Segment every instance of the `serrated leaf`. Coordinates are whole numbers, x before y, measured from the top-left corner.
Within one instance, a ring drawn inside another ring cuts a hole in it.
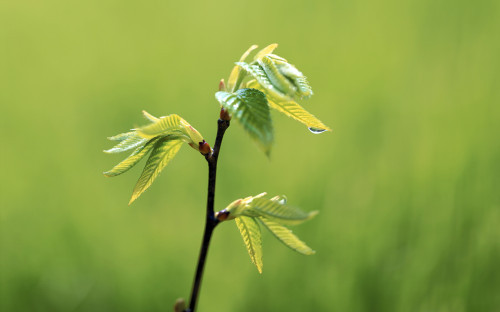
[[[244,78],[244,74],[241,73],[241,68],[238,66],[234,66],[230,74],[228,81],[228,91],[229,89],[232,93],[233,92],[238,89],[240,85]],[[248,56],[252,51],[258,47],[257,45],[252,45],[241,57],[239,61],[239,62],[243,62]]]
[[[161,117],[155,122],[149,125],[144,126],[137,129],[139,135],[144,138],[149,139],[154,138],[152,137],[167,135],[173,131],[181,129],[180,124],[181,126],[181,118],[175,114],[170,114],[172,115]]]
[[[268,100],[270,107],[302,123],[308,127],[312,132],[311,128],[315,129],[320,133],[326,131],[332,131],[329,127],[323,124],[320,120],[310,113],[297,103],[293,101],[274,102],[273,100]]]
[[[127,171],[137,164],[148,152],[152,150],[157,139],[153,139],[146,143],[145,145],[138,148],[124,160],[110,170],[111,171],[104,172],[104,175],[108,177],[113,177],[121,174]]]
[[[272,83],[264,70],[261,66],[256,64],[252,65],[242,62],[238,62],[237,65],[239,66],[255,79],[255,83],[256,83],[260,86],[259,90],[264,90],[266,94],[268,94],[274,98],[279,99],[285,101],[292,100],[292,98],[283,93],[275,87]]]
[[[130,137],[131,136],[136,134],[136,131],[131,131],[129,132],[123,133],[110,137],[108,137],[108,140],[115,141],[122,141]]]
[[[124,139],[119,143],[112,148],[103,152],[107,153],[119,153],[133,149],[138,147],[146,143],[148,140],[139,136],[134,131],[134,133]],[[117,137],[119,136],[114,136]]]
[[[295,207],[283,204],[278,200],[274,199],[260,198],[256,198],[249,203],[248,210],[243,213],[248,214],[252,216],[259,215],[273,220],[283,224],[292,225],[296,225],[311,219],[319,212],[313,211],[308,213],[301,210]]]
[[[247,89],[241,89],[234,93],[220,91],[216,93],[216,98],[232,117],[239,121],[252,138],[258,142],[267,155],[269,155],[273,139],[273,130],[269,107],[265,94],[258,90],[245,88]]]
[[[312,88],[311,87],[305,76],[301,77],[293,78],[294,84],[296,85],[297,89],[297,90],[296,94],[301,98],[306,98],[306,99],[310,98],[313,94]]]
[[[262,270],[263,265],[262,260],[262,248],[261,233],[259,225],[255,219],[250,217],[241,216],[235,219],[238,228],[241,234],[246,247],[252,262],[257,268],[260,274]]]
[[[278,44],[276,43],[274,43],[267,46],[258,52],[254,58],[255,61],[257,61],[263,57],[267,55],[272,53],[278,46]]]
[[[270,232],[284,244],[290,248],[302,254],[307,255],[311,255],[316,252],[310,248],[287,228],[283,226],[278,223],[264,217],[260,217],[259,220]]]
[[[290,80],[280,73],[278,69],[272,60],[269,57],[265,56],[258,60],[259,64],[265,72],[268,78],[272,85],[282,93],[292,97],[297,91],[297,89],[290,81]]]
[[[270,107],[302,123],[308,127],[311,132],[316,133],[321,133],[327,131],[331,131],[331,129],[320,121],[319,119],[304,109],[304,108],[294,101],[291,100],[285,101],[280,100],[275,98],[270,95],[268,98],[268,102]],[[247,88],[253,88],[258,89],[265,92],[261,85],[255,80],[251,80],[246,83]]]
[[[303,73],[300,71],[293,65],[289,63],[283,58],[274,54],[270,54],[265,57],[274,63],[279,72],[290,80],[297,89],[295,95],[301,98],[309,98],[314,94],[311,87]]]
[[[158,175],[176,154],[179,150],[183,142],[179,140],[170,140],[163,138],[156,142],[140,177],[134,189],[129,205],[141,195],[145,190],[149,188]]]

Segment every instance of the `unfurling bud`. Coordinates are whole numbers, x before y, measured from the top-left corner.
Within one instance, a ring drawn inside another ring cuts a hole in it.
[[[209,144],[204,140],[201,142],[199,142],[199,150],[202,155],[208,155],[212,150]]]
[[[225,79],[221,79],[220,83],[219,84],[219,91],[226,91],[226,88],[224,80]]]
[[[226,121],[230,121],[231,119],[231,117],[227,111],[223,108],[221,108],[220,115],[220,119]]]

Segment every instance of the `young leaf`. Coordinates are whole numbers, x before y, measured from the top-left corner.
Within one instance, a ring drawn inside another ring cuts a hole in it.
[[[302,254],[307,255],[311,255],[315,253],[315,252],[296,236],[292,232],[292,231],[278,223],[264,217],[260,217],[259,220],[261,223],[283,243],[290,248]]]
[[[271,95],[268,98],[268,102],[270,107],[282,113],[287,116],[292,118],[304,124],[308,127],[311,132],[316,133],[321,133],[325,131],[332,131],[329,127],[323,124],[320,120],[310,113],[297,103],[295,101],[291,100],[284,101],[276,98]],[[258,89],[264,92],[266,91],[262,87],[256,80],[250,80],[246,85],[247,87],[252,88]]]
[[[244,74],[241,72],[241,68],[240,67],[236,65],[232,70],[229,77],[227,86],[229,91],[233,92],[236,91],[239,87],[244,78]],[[257,45],[252,45],[242,56],[239,61],[239,62],[243,62],[248,56],[252,51],[258,47]]]
[[[153,182],[162,170],[176,154],[179,150],[183,142],[179,140],[169,140],[165,138],[162,138],[154,144],[154,148],[150,155],[142,173],[134,189],[129,205],[141,195]]]
[[[282,75],[286,76],[289,80],[293,82],[293,83],[297,89],[296,95],[301,98],[310,98],[313,94],[312,90],[305,76],[293,65],[288,63],[285,59],[273,54],[265,56],[274,63],[277,69]]]
[[[171,115],[159,118],[159,119],[151,124],[145,126],[137,129],[139,135],[146,139],[150,139],[159,136],[168,135],[173,131],[181,129],[181,118],[175,114],[171,114]]]
[[[314,217],[319,212],[313,211],[308,213],[301,210],[295,207],[290,206],[280,203],[280,201],[275,199],[260,198],[256,198],[250,202],[248,211],[243,214],[250,213],[253,215],[257,214],[266,218],[271,219],[278,222],[283,224],[294,225],[299,224],[308,220]]]
[[[134,152],[121,162],[110,170],[111,171],[104,172],[104,175],[108,177],[113,177],[121,174],[127,171],[134,166],[153,148],[155,143],[157,139],[153,139],[148,142],[143,146],[137,148]]]
[[[255,61],[257,61],[263,57],[267,55],[272,53],[278,46],[278,44],[274,43],[267,46],[258,52],[256,56],[254,58]]]
[[[268,100],[270,107],[302,123],[308,127],[308,129],[314,133],[320,133],[326,131],[331,131],[331,129],[320,121],[320,120],[310,113],[297,103],[293,101],[289,101],[275,102],[271,100]]]
[[[262,248],[261,233],[259,225],[254,218],[242,216],[235,219],[238,228],[241,234],[246,247],[252,262],[254,263],[260,273],[262,273]]]
[[[258,90],[245,88],[247,89],[241,89],[234,93],[230,93],[223,91],[216,92],[216,98],[224,108],[228,111],[231,116],[239,121],[250,135],[254,139],[258,142],[267,155],[269,155],[271,146],[273,141],[273,130],[269,107],[265,94]]]
[[[115,141],[122,141],[130,137],[131,136],[136,134],[136,131],[131,131],[129,132],[123,133],[110,137],[108,137],[108,140]]]
[[[285,101],[292,100],[292,98],[288,96],[278,89],[272,83],[264,70],[260,65],[250,65],[246,63],[242,62],[238,62],[237,65],[239,66],[255,79],[259,86],[260,86],[259,90],[263,90],[267,94],[271,95],[274,98]]]
[[[112,139],[115,140],[121,140],[118,144],[112,148],[103,152],[108,153],[119,153],[133,149],[138,147],[146,143],[148,140],[139,136],[134,132],[134,133],[122,140],[120,136],[120,135],[111,138],[120,138],[118,139]]]
[[[280,73],[278,69],[274,63],[269,57],[265,56],[258,61],[259,64],[265,72],[272,85],[282,93],[287,95],[293,97],[297,90],[295,86],[290,82],[290,80]]]

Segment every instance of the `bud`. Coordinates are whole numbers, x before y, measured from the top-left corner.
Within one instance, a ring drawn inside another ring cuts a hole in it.
[[[226,121],[230,121],[231,119],[231,117],[227,111],[223,108],[221,108],[220,115],[220,119]]]
[[[226,91],[226,88],[224,80],[225,79],[221,79],[220,83],[219,84],[219,91]]]
[[[209,144],[204,140],[201,142],[199,142],[199,150],[202,155],[206,155],[212,152],[212,150]]]
[[[180,299],[177,299],[174,305],[174,312],[181,312],[185,311],[186,306],[185,301],[183,298],[178,298]]]
[[[223,210],[222,210],[216,213],[216,219],[219,221],[223,221],[227,220],[230,214],[230,212],[225,209]]]

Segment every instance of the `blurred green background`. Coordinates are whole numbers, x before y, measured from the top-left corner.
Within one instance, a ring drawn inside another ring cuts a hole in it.
[[[264,237],[264,273],[260,276],[249,259],[235,225],[229,222],[217,228],[210,251],[198,311],[500,311],[500,102],[500,1],[327,1],[191,1],[19,1],[9,0],[0,2],[0,92],[1,114],[0,311],[170,311],[176,297],[188,298],[203,230],[207,173],[205,160],[185,145],[156,182],[133,206],[126,206],[141,168],[111,180],[101,174],[126,156],[101,153],[112,144],[105,138],[145,122],[140,113],[143,108],[155,115],[178,113],[191,123],[212,143],[215,137],[218,103],[213,99],[220,78],[227,78],[234,62],[252,44],[280,43],[277,53],[287,58],[308,76],[316,95],[303,105],[333,129],[331,133],[313,135],[302,125],[275,113],[276,141],[270,162],[236,123],[225,137],[219,165],[216,205],[220,210],[234,199],[263,192],[287,195],[291,204],[322,213],[314,220],[293,229],[318,253],[312,257],[301,256],[283,246],[267,233]]]

